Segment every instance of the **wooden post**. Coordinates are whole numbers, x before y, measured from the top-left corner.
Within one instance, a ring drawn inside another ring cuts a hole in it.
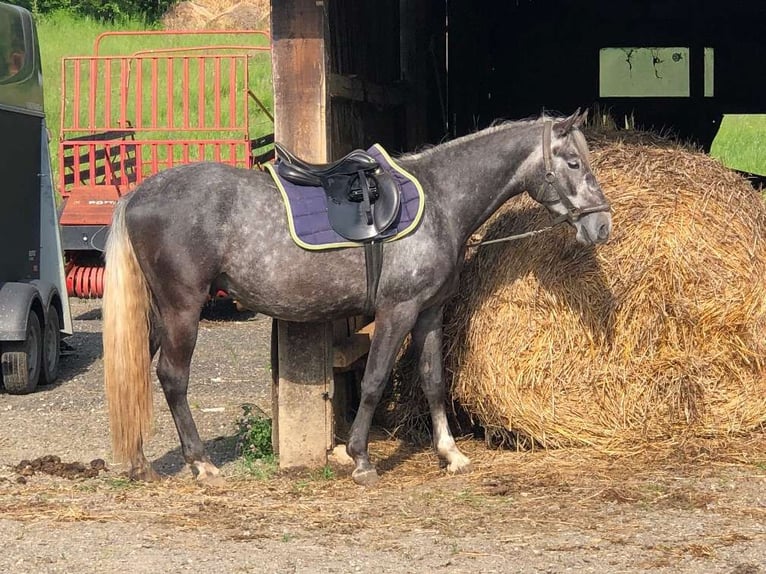
[[[278,380],[274,390],[274,412],[276,435],[276,447],[281,468],[320,467],[327,464],[327,455],[332,446],[333,411],[332,407],[333,377],[333,363],[332,327],[330,323],[296,323],[277,321],[277,335],[279,362]]]
[[[272,59],[275,117],[275,138],[289,147],[298,155],[312,162],[326,162],[329,150],[328,143],[327,106],[328,101],[326,84],[327,72],[327,59],[324,34],[325,27],[323,3],[315,0],[272,0],[271,14],[272,22]]]
[[[324,3],[316,0],[271,0],[272,57],[275,118],[275,138],[309,161],[319,163],[327,161],[328,147],[325,30]],[[333,428],[332,398],[333,372],[332,324],[309,324],[287,323],[279,321],[276,328],[278,371],[274,387],[274,444],[281,468],[314,467],[326,465],[328,451],[332,448]]]

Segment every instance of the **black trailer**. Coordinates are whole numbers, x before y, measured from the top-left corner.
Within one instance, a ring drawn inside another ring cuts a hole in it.
[[[32,392],[38,384],[54,382],[58,373],[61,337],[72,333],[72,324],[64,278],[63,259],[52,179],[47,130],[44,113],[42,76],[37,33],[31,13],[17,6],[0,2],[0,361],[2,365],[2,384],[7,393],[22,394]]]

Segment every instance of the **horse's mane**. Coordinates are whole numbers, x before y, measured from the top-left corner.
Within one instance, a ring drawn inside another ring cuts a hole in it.
[[[436,148],[445,149],[476,139],[485,135],[505,130],[511,128],[535,124],[548,120],[556,120],[566,116],[547,114],[545,113],[539,116],[523,118],[517,120],[495,119],[487,128],[479,129],[471,133],[449,141],[438,144],[427,144],[421,147],[417,150],[399,155],[398,158],[403,160],[412,159],[418,159],[428,155]]]

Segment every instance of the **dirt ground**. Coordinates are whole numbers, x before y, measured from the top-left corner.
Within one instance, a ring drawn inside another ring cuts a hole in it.
[[[447,476],[430,450],[393,441],[380,432],[370,448],[383,477],[376,487],[354,486],[347,468],[262,479],[247,474],[235,455],[236,422],[246,401],[270,411],[269,319],[257,316],[236,320],[216,318],[203,321],[193,367],[190,398],[202,437],[227,478],[227,487],[211,488],[196,485],[181,460],[176,433],[158,386],[155,393],[156,431],[146,453],[167,479],[155,484],[129,483],[111,461],[103,394],[99,303],[72,301],[76,334],[68,339],[73,351],[63,359],[61,382],[25,397],[0,393],[0,530],[3,536],[0,571],[9,573],[68,572],[176,572],[208,570],[219,572],[397,572],[658,572],[755,574],[766,571],[766,436],[756,435],[738,439],[687,443],[670,452],[657,450],[616,458],[585,450],[520,453],[488,450],[481,441],[464,440],[462,446],[475,462],[471,475]],[[47,455],[59,456],[63,462],[105,460],[108,468],[95,477],[70,479],[16,470],[18,463]]]

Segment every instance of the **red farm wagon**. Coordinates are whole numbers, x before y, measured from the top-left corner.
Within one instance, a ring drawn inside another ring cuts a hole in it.
[[[82,298],[99,297],[103,294],[103,251],[114,205],[118,199],[153,174],[176,165],[200,161],[216,161],[250,169],[273,158],[273,117],[269,111],[271,95],[271,42],[267,31],[190,32],[109,32],[97,37],[92,56],[63,58],[61,116],[58,156],[58,187],[63,199],[59,220],[66,263],[66,282],[69,295]]]

